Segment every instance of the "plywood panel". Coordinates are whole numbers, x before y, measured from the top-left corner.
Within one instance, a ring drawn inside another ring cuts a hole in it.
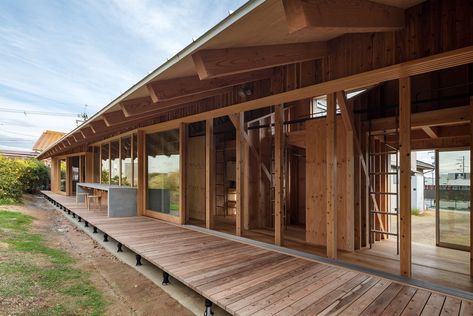
[[[201,220],[205,220],[205,206],[206,208],[205,199],[206,186],[205,179],[205,136],[199,136],[197,137],[190,137],[187,142],[188,144],[187,149],[188,157],[186,165],[187,171],[187,209],[189,213],[189,218]]]
[[[313,244],[322,245],[326,245],[326,234],[325,215],[326,197],[325,193],[326,183],[326,133],[323,119],[305,121],[306,135],[306,241]],[[337,232],[337,237],[338,249],[353,251],[354,246],[353,241],[354,230],[353,219],[354,206],[348,207],[346,192],[347,188],[347,168],[353,169],[353,162],[352,158],[347,160],[347,147],[352,153],[352,147],[348,146],[346,140],[347,135],[341,118],[337,116],[337,133],[336,138],[337,146],[336,150],[337,160],[337,176],[336,180],[337,186],[336,206],[338,219]]]

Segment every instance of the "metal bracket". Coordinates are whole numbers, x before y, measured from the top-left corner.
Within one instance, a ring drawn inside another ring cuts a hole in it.
[[[204,316],[210,316],[214,314],[212,307],[213,307],[213,303],[210,300],[206,299],[205,300],[205,309]]]
[[[140,266],[142,265],[141,260],[142,256],[141,258],[141,255],[136,254],[136,266]]]
[[[117,252],[123,252],[122,248],[122,244],[119,242],[118,241],[117,248]]]
[[[163,278],[162,285],[166,285],[170,284],[169,278],[169,274],[167,272],[163,271]]]

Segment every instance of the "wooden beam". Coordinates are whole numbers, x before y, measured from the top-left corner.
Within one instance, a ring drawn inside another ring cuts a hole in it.
[[[336,148],[336,103],[335,94],[331,94],[327,95],[327,115],[325,120],[326,124],[326,185],[326,240],[327,238],[326,245],[327,257],[333,259],[337,259],[337,220],[336,197],[336,171],[337,167]]]
[[[420,128],[433,127],[445,125],[455,125],[463,123],[467,123],[470,121],[469,110],[469,105],[443,109],[423,112],[413,113],[411,116],[411,129],[416,129]],[[389,117],[385,118],[375,119],[371,121],[371,129],[372,133],[380,132],[380,133],[396,131],[397,123],[395,117]]]
[[[114,111],[102,114],[102,116],[101,116],[105,123],[107,127],[110,127],[121,123],[125,121],[126,120],[126,116],[125,116],[123,111],[121,110],[117,110],[119,111]]]
[[[423,126],[422,129],[429,137],[434,139],[438,138],[438,135],[436,131],[435,132],[435,127],[427,126]]]
[[[202,50],[195,53],[192,56],[198,74],[200,79],[206,79],[215,78],[268,68],[322,58],[324,56],[328,54],[328,51],[326,42],[312,42],[308,43],[283,44],[247,47]]]
[[[397,30],[404,27],[404,12],[402,9],[365,0],[333,0],[329,1],[307,0],[283,0],[284,9],[286,17],[289,33],[293,33],[305,29],[306,31],[309,29],[314,32],[318,31],[338,29],[348,33],[374,32],[381,32]]]
[[[244,218],[243,213],[243,193],[244,188],[243,181],[243,147],[242,141],[243,143],[242,133],[244,130],[244,112],[238,114],[239,119],[239,123],[236,128],[236,140],[235,144],[236,148],[236,235],[241,237],[243,230],[243,222]]]
[[[275,154],[274,152],[275,174],[275,199],[274,208],[275,242],[276,245],[281,246],[284,244],[285,217],[284,206],[284,132],[283,128],[284,116],[284,111],[283,104],[274,105],[274,119],[275,125],[274,130],[274,146]]]
[[[213,224],[215,204],[215,154],[214,131],[214,118],[206,120],[205,148],[206,154],[206,218],[206,228],[209,229],[213,228]]]
[[[411,139],[411,150],[423,150],[446,149],[454,149],[458,148],[458,149],[470,146],[470,136],[468,135],[466,136],[456,136],[440,137],[436,139],[429,138],[421,139]]]
[[[404,77],[399,80],[399,99],[400,103],[399,110],[399,130],[400,180],[400,268],[400,272],[402,276],[411,277],[411,190],[411,150],[410,141],[411,128],[410,124],[411,108],[411,92],[410,77]]]
[[[105,131],[107,127],[107,126],[104,120],[102,119],[97,119],[92,121],[88,123],[88,125],[94,134]]]
[[[128,100],[122,101],[118,104],[126,117],[130,117],[148,111],[148,112],[154,110],[153,102],[151,97],[139,97],[141,98],[136,98]]]
[[[270,78],[272,74],[272,70],[268,69],[246,73],[238,74],[217,79],[200,80],[199,76],[194,76],[172,79],[156,81],[153,81],[148,84],[148,89],[152,90],[151,98],[154,103],[157,103],[161,101],[174,99],[192,95],[206,93],[206,97],[218,94],[220,94],[221,89],[256,81],[264,79]]]
[[[344,90],[352,90],[370,86],[386,81],[398,79],[402,76],[412,76],[425,73],[466,64],[473,62],[473,46],[467,47],[442,53],[419,59],[382,68],[349,76],[285,92],[274,92],[272,95],[208,111],[161,123],[161,126],[173,126],[177,121],[194,122],[206,119],[210,117],[219,117],[236,113],[244,112],[269,106],[276,104],[287,103],[298,100],[320,96]]]

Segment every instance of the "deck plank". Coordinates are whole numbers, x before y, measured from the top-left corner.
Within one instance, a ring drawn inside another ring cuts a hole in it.
[[[404,285],[382,278],[340,267],[298,257],[261,247],[242,241],[238,241],[143,216],[135,217],[108,218],[105,210],[89,210],[82,204],[75,204],[75,197],[68,197],[45,191],[43,193],[63,205],[85,221],[125,247],[140,255],[152,264],[167,272],[173,277],[234,315],[382,315],[472,315],[473,302]]]

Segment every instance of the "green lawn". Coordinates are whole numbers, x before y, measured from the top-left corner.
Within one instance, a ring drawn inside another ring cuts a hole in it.
[[[16,307],[12,305],[15,314],[30,315],[102,315],[105,311],[106,303],[101,294],[93,285],[89,278],[89,274],[74,267],[74,259],[65,251],[48,247],[41,235],[32,233],[30,226],[34,219],[30,216],[20,213],[0,210],[0,299],[7,303],[0,304],[0,314],[2,314],[2,308],[8,307],[8,302],[16,302]],[[13,312],[6,310],[9,314]]]

